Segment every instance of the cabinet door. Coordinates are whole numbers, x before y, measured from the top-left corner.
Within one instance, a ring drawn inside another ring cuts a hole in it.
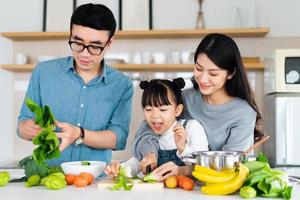
[[[298,97],[285,97],[284,100],[285,104],[284,102],[285,113],[282,117],[284,118],[279,120],[285,121],[285,144],[287,145],[284,145],[286,149],[286,164],[291,165],[300,165],[300,119],[300,98]],[[281,140],[277,141],[282,145]],[[282,133],[277,133],[280,134]]]

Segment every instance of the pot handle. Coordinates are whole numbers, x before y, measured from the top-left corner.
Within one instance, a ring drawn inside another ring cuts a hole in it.
[[[184,158],[183,156],[181,160],[185,163],[197,164],[197,160],[195,158],[187,156],[184,156]]]

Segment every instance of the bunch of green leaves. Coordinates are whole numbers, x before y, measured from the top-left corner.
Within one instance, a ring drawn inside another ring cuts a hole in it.
[[[261,156],[257,161],[250,161],[245,163],[244,165],[249,169],[250,173],[247,178],[244,184],[244,186],[249,186],[253,187],[256,191],[258,196],[268,197],[273,198],[281,197],[285,199],[289,199],[291,198],[292,190],[292,186],[289,185],[287,173],[283,171],[270,168],[269,164],[265,156]]]
[[[135,183],[139,183],[144,182],[151,183],[156,182],[158,181],[158,177],[157,177],[151,172],[145,175],[143,179],[141,179],[138,177],[137,176],[133,177],[132,176],[131,172],[132,170],[130,166],[121,166],[118,174],[116,178],[114,179],[115,183],[112,187],[109,187],[110,190],[119,190],[123,189],[128,191],[132,189]]]
[[[38,145],[38,146],[33,152],[33,157],[35,161],[39,164],[42,164],[45,160],[50,159],[56,158],[60,156],[59,145],[59,141],[55,133],[54,134],[55,124],[54,126],[55,119],[53,114],[48,106],[46,105],[42,108],[37,104],[33,101],[31,99],[27,98],[26,100],[26,104],[29,110],[33,112],[35,115],[35,124],[39,125],[42,130],[39,132],[37,136],[33,138],[33,144]]]
[[[37,175],[41,177],[42,178],[47,176],[50,174],[55,173],[62,172],[62,170],[60,166],[49,166],[44,162],[40,164],[37,163],[33,158],[33,156],[28,156],[19,161],[19,167],[23,168],[25,172],[26,179],[22,179],[19,181],[23,181],[27,180],[30,177],[34,175]]]
[[[112,187],[109,187],[110,190],[119,190],[123,189],[128,191],[132,189],[133,185],[131,171],[131,167],[129,166],[121,166],[117,176],[114,180],[115,183],[114,184]]]

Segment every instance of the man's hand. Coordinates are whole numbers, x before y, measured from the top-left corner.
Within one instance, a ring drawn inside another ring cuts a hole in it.
[[[35,120],[29,119],[27,120],[21,121],[18,126],[19,132],[20,132],[20,136],[24,139],[29,141],[33,139],[41,130],[41,129],[38,124],[37,126],[34,121]]]
[[[144,175],[145,173],[146,175],[146,169],[148,165],[151,165],[151,168],[152,170],[156,168],[158,163],[157,162],[157,158],[156,154],[152,153],[149,153],[145,155],[140,163],[141,169]]]
[[[178,124],[173,128],[174,136],[175,143],[179,152],[182,153],[184,150],[186,146],[187,138],[186,140],[187,135],[186,131],[182,125]]]
[[[61,143],[59,148],[61,152],[62,151],[75,141],[80,135],[80,128],[72,125],[68,123],[64,123],[56,121],[55,124],[57,127],[61,128],[61,132],[56,133],[58,138],[62,139],[61,140]]]

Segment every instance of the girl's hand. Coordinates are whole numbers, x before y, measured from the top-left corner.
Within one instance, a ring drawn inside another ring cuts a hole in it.
[[[175,143],[180,154],[181,153],[184,151],[184,150],[186,146],[187,138],[186,140],[187,136],[185,135],[187,135],[186,131],[182,125],[178,124],[173,128],[174,136]]]
[[[173,175],[175,176],[179,175],[180,168],[179,167],[179,166],[174,163],[170,161],[171,162],[168,162],[160,166],[153,171],[153,172],[155,176],[159,177],[159,181],[165,180],[168,177]]]
[[[104,170],[105,174],[112,178],[117,177],[117,176],[119,172],[120,166],[120,162],[118,161],[112,161],[110,164],[106,165],[105,169]]]
[[[141,169],[144,175],[145,173],[146,175],[146,169],[148,165],[151,165],[151,169],[155,169],[156,168],[158,163],[157,162],[157,158],[156,154],[152,153],[147,153],[149,154],[146,154],[140,163]]]

